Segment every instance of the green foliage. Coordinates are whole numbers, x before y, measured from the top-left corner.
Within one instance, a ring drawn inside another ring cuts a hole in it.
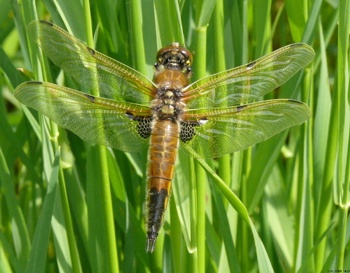
[[[350,137],[349,50],[350,4],[349,0],[329,1],[312,0],[190,1],[183,0],[129,1],[35,1],[12,1],[0,0],[0,66],[2,72],[0,78],[0,272],[250,272],[325,272],[329,270],[350,270],[349,233]],[[21,105],[13,96],[13,89],[26,79],[47,80],[75,88],[76,84],[43,56],[37,46],[27,36],[26,25],[35,18],[52,21],[99,51],[140,71],[151,78],[157,50],[173,41],[184,43],[194,54],[194,79],[248,62],[287,44],[303,41],[313,46],[316,52],[314,63],[266,98],[284,97],[302,100],[312,108],[312,116],[307,123],[293,128],[248,149],[216,160],[193,160],[180,152],[170,205],[154,254],[145,254],[145,181],[147,154],[126,154],[119,151],[91,146],[71,133],[59,128],[44,116]],[[25,74],[16,71],[15,67],[23,67]]]

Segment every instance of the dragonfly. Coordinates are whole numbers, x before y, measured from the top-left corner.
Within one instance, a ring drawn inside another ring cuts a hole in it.
[[[126,152],[139,152],[148,148],[147,184],[147,204],[148,208],[146,250],[153,253],[158,234],[161,228],[171,189],[177,155],[180,149],[195,158],[213,158],[244,149],[254,144],[265,140],[290,127],[304,123],[310,116],[310,108],[302,102],[288,98],[284,99],[260,100],[264,95],[282,85],[296,73],[310,63],[315,55],[311,46],[302,43],[290,44],[247,64],[208,76],[191,83],[193,57],[190,51],[176,41],[158,51],[152,80],[130,67],[90,48],[86,44],[54,24],[44,21],[33,21],[28,26],[28,34],[41,48],[48,58],[81,85],[84,92],[47,82],[31,81],[23,83],[15,89],[15,97],[22,103],[44,114],[60,126],[73,132],[85,141],[114,148]],[[97,89],[99,96],[94,96],[88,93]]]

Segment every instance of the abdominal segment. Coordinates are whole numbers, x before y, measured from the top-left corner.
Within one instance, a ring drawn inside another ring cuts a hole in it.
[[[160,229],[164,218],[164,213],[166,209],[171,189],[171,184],[173,177],[176,158],[178,149],[179,135],[179,123],[172,120],[157,120],[153,122],[152,133],[150,140],[149,160],[148,171],[148,194],[147,201],[148,208],[147,231],[147,239],[146,252],[152,252]]]

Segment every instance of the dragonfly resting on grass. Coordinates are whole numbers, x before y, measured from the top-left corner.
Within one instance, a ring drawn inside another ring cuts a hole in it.
[[[277,99],[258,101],[266,94],[284,83],[313,60],[314,52],[309,45],[300,43],[288,45],[245,65],[214,74],[190,83],[192,58],[191,52],[179,43],[174,42],[158,51],[156,59],[154,77],[150,80],[142,74],[126,65],[96,51],[54,24],[44,21],[34,21],[28,25],[29,36],[35,40],[50,59],[87,90],[98,90],[100,97],[51,83],[34,81],[23,83],[16,88],[15,95],[20,102],[46,115],[60,126],[73,132],[86,141],[111,147],[126,152],[138,152],[148,148],[149,161],[147,170],[148,196],[148,211],[146,252],[152,252],[163,220],[170,192],[178,150],[181,149],[196,158],[217,157],[240,150],[267,139],[291,126],[303,124],[310,116],[310,108],[302,102],[290,99]]]

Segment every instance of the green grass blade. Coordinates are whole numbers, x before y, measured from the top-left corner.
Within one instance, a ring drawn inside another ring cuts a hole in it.
[[[197,206],[196,235],[198,251],[198,255],[195,256],[194,260],[194,264],[197,264],[196,270],[199,272],[205,272],[205,255],[206,251],[205,240],[205,208],[206,182],[207,180],[204,171],[196,161],[194,167],[196,175],[196,180],[200,183],[196,183],[197,191]],[[207,33],[207,29],[208,23],[213,11],[214,7],[215,1],[208,0],[210,1],[197,1],[195,6],[195,10],[196,38],[196,52],[200,57],[194,64],[194,70],[197,71],[196,77],[200,78],[205,76],[206,59]]]
[[[340,233],[337,249],[336,264],[338,268],[344,268],[344,260],[346,244],[346,227],[348,220],[348,199],[350,186],[349,173],[349,169],[345,168],[350,166],[349,159],[350,159],[349,152],[350,119],[349,82],[350,78],[349,65],[349,39],[342,33],[350,33],[350,5],[349,1],[340,1],[339,18],[339,29],[338,44],[339,48],[338,63],[338,73],[339,111],[339,124],[341,129],[339,135],[339,160],[337,168],[337,172],[340,179],[336,182],[335,189],[336,198],[335,202],[340,203],[340,209],[341,218],[339,219]]]
[[[217,216],[219,223],[220,229],[222,236],[222,242],[225,248],[226,254],[225,260],[227,260],[228,267],[224,269],[220,260],[224,259],[220,253],[217,249],[213,248],[211,254],[213,257],[219,256],[216,261],[219,266],[221,272],[227,272],[228,270],[231,272],[241,272],[240,266],[238,260],[237,253],[235,247],[233,235],[231,231],[233,227],[230,227],[228,216],[230,215],[226,212],[227,208],[225,208],[224,202],[218,190],[214,187],[212,187],[212,191],[214,199],[216,206],[215,205]],[[208,243],[209,248],[210,243]],[[220,245],[221,249],[221,243]]]
[[[256,58],[260,57],[266,53],[264,50],[269,47],[271,41],[269,40],[271,37],[271,30],[270,13],[272,2],[271,0],[265,0],[263,1],[255,1],[252,3],[254,12],[257,16],[253,22],[253,33],[255,37],[256,44],[256,48],[254,56]]]
[[[52,164],[52,170],[48,184],[47,193],[43,205],[41,215],[38,220],[37,226],[33,238],[31,251],[28,262],[25,272],[27,273],[34,272],[36,273],[45,272],[45,268],[47,257],[47,250],[49,242],[49,238],[51,229],[51,224],[56,195],[56,189],[58,177],[59,167],[59,154],[56,154],[54,161]]]
[[[308,5],[307,1],[299,0],[294,1],[288,0],[286,2],[285,0],[286,6],[286,10],[288,17],[289,23],[291,30],[293,40],[297,42],[302,40],[303,33],[305,28],[305,24],[308,13]]]
[[[185,44],[185,41],[181,21],[180,7],[177,1],[169,0],[164,1],[160,0],[155,0],[154,4],[156,15],[157,24],[159,27],[159,31],[158,29],[159,34],[160,42],[159,46],[164,46],[176,41],[181,44]]]
[[[17,268],[17,272],[23,272],[25,268],[30,251],[31,246],[28,232],[24,218],[14,190],[12,182],[13,180],[11,177],[1,146],[0,147],[0,175],[1,187],[5,198],[6,206],[8,209],[9,220],[11,219],[12,238],[13,242],[14,250],[16,253],[16,259],[14,262],[13,254],[11,259],[15,264],[12,265]],[[6,219],[1,219],[4,221]]]

